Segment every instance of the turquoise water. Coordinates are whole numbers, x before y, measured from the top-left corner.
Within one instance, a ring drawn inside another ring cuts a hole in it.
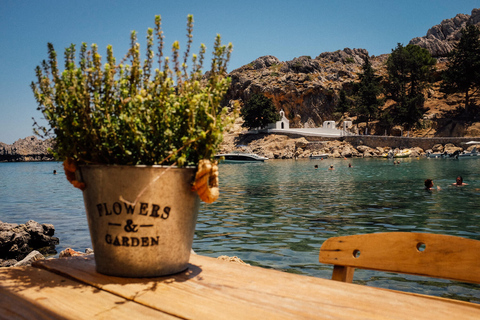
[[[328,159],[324,160],[270,160],[264,163],[220,164],[220,199],[211,205],[202,203],[193,248],[198,253],[214,257],[222,255],[236,256],[253,265],[324,278],[331,277],[331,266],[318,263],[318,251],[324,240],[332,236],[389,231],[410,231],[448,234],[480,240],[480,159],[447,160],[443,159],[403,159],[399,166],[385,159],[351,159],[347,160]],[[70,247],[81,251],[91,246],[81,192],[70,185],[64,177],[61,164],[54,162],[33,163],[0,163],[0,221],[24,223],[30,219],[43,223],[53,223],[60,241],[57,251]],[[427,278],[357,270],[354,282],[369,285],[456,298],[480,303],[480,286]],[[443,189],[429,192],[423,189],[423,180],[430,178]],[[451,185],[460,174],[468,185],[458,188]],[[335,170],[328,170],[329,165],[334,165]],[[59,174],[53,176],[52,171],[56,169]]]

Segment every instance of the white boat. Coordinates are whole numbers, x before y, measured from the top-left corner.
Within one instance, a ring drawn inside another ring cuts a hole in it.
[[[448,154],[444,152],[440,153],[437,153],[427,152],[426,156],[429,158],[444,158],[448,156]]]
[[[451,153],[446,152],[446,151],[442,153],[433,153],[429,152],[425,155],[429,158],[447,158],[454,159],[470,157],[475,157],[480,155],[476,147],[475,147],[470,151],[458,151]],[[472,144],[470,143],[465,143],[468,144]]]
[[[328,158],[328,154],[319,154],[315,155],[311,154],[310,157],[310,159],[317,159],[322,160]]]
[[[467,157],[478,156],[478,152],[475,146],[470,152],[466,151],[458,152],[453,153],[451,156],[457,158]]]
[[[231,153],[218,154],[214,157],[218,159],[222,162],[228,162],[232,163],[243,162],[258,162],[258,161],[262,162],[266,160],[268,160],[268,158],[252,153],[235,152],[231,152]]]

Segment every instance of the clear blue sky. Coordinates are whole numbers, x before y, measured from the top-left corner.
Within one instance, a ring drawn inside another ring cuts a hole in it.
[[[137,30],[142,46],[147,27],[154,27],[154,17],[157,13],[162,16],[166,45],[170,46],[174,40],[179,40],[182,46],[185,42],[186,18],[188,14],[194,14],[194,52],[198,51],[199,43],[205,43],[208,53],[218,32],[225,43],[231,42],[234,47],[229,71],[249,63],[262,55],[273,55],[283,62],[304,55],[315,57],[324,52],[348,48],[366,48],[371,55],[390,53],[397,43],[407,44],[412,38],[425,35],[429,28],[460,13],[470,14],[472,9],[480,6],[479,0],[395,0],[359,0],[266,1],[252,0],[232,1],[224,0],[184,1],[144,0],[126,1],[80,0],[0,0],[0,142],[10,144],[19,139],[32,135],[32,116],[39,120],[43,117],[39,112],[29,85],[34,79],[34,68],[47,58],[47,43],[52,42],[61,58],[65,47],[72,43],[78,46],[83,42],[98,44],[102,57],[108,44],[112,44],[116,58],[121,59],[128,48],[130,31]]]

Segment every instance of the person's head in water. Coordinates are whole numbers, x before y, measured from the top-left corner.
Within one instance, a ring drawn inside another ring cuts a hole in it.
[[[425,189],[429,190],[427,189],[432,189],[434,185],[433,180],[431,179],[427,179],[424,181]]]
[[[463,181],[463,178],[460,176],[459,175],[456,179],[456,182],[453,184],[457,186],[461,186],[466,185]]]

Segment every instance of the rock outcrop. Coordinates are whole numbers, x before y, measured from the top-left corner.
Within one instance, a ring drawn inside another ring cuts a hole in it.
[[[387,75],[386,64],[389,54],[370,56],[367,50],[358,48],[354,49],[346,48],[332,52],[324,52],[313,58],[309,56],[301,56],[289,61],[282,61],[271,55],[260,57],[250,63],[232,71],[230,75],[232,82],[225,101],[245,103],[255,94],[262,94],[271,99],[278,110],[283,110],[290,123],[290,128],[309,128],[322,126],[324,121],[333,120],[342,120],[355,121],[355,117],[339,119],[342,115],[334,112],[338,101],[340,90],[350,91],[362,72],[362,65],[368,56],[377,76],[385,77]],[[445,58],[439,59],[433,83],[426,94],[425,107],[427,111],[424,117],[427,124],[424,130],[416,130],[410,134],[414,136],[432,137],[437,135],[442,136],[478,136],[480,126],[471,123],[460,125],[452,121],[451,114],[462,106],[463,100],[460,94],[446,95],[441,92],[441,71],[446,68]],[[430,29],[425,37],[415,38],[409,42],[426,48],[436,57],[445,57],[453,48],[460,38],[462,28],[469,24],[480,25],[480,9],[473,9],[471,15],[459,14],[454,18],[445,20]],[[377,127],[375,123],[371,123],[369,132],[373,134],[384,133],[384,129]],[[391,128],[389,135],[401,134],[400,128]],[[392,105],[393,101],[387,99],[384,109]],[[365,124],[355,124],[360,131],[364,130]]]
[[[75,250],[71,248],[64,249],[66,250],[60,252],[59,257],[60,258],[70,257],[77,256],[82,256],[94,254],[93,249],[89,248],[85,249],[85,252],[83,253]]]
[[[345,85],[357,79],[364,59],[369,53],[364,49],[352,49],[346,48],[341,51],[323,53],[315,58],[307,56],[301,56],[290,61],[282,62],[273,56],[263,56],[242,67],[231,72],[232,83],[227,96],[227,100],[237,100],[246,102],[255,94],[263,94],[272,99],[277,109],[284,110],[286,116],[290,121],[290,127],[320,126],[325,120],[331,120],[330,116],[334,110],[338,92]],[[373,59],[378,63],[383,59]]]
[[[13,265],[27,257],[31,252],[35,250],[44,255],[51,255],[56,254],[55,246],[59,244],[59,239],[54,236],[55,229],[53,225],[49,224],[41,224],[32,220],[31,220],[24,224],[17,224],[0,222],[0,267],[12,266]],[[38,255],[34,254],[32,259],[38,259]]]
[[[480,25],[480,9],[473,9],[471,15],[463,14],[458,14],[453,18],[444,20],[439,24],[434,26],[428,30],[426,36],[422,37],[418,37],[411,40],[409,44],[415,44],[428,50],[432,56],[438,58],[447,56],[448,54],[454,47],[461,37],[461,30],[468,25]]]
[[[3,161],[52,161],[53,157],[48,151],[49,148],[52,148],[53,144],[53,139],[41,140],[34,136],[30,136],[16,141],[11,145],[8,145],[4,143],[0,142],[0,162]]]

